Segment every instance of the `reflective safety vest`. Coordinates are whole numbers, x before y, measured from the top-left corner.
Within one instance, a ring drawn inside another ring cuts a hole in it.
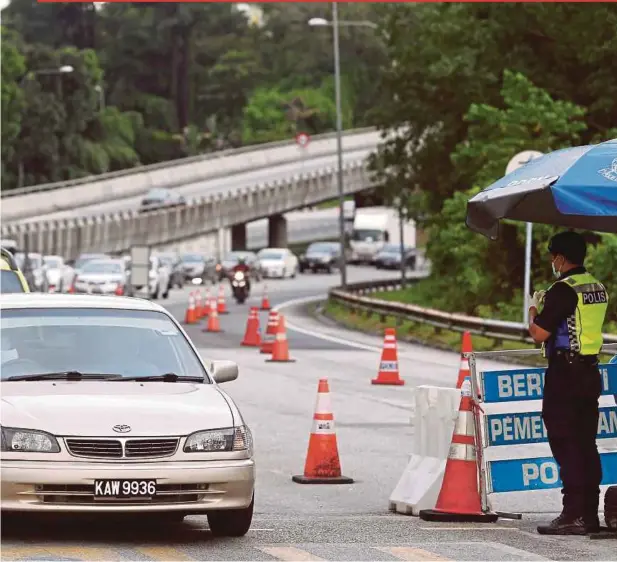
[[[588,272],[569,276],[555,283],[566,283],[576,292],[578,301],[575,312],[560,323],[556,333],[550,339],[550,350],[561,349],[568,350],[583,355],[598,355],[603,343],[602,330],[608,307],[609,296],[604,286]],[[546,358],[546,347],[543,343],[543,354]]]

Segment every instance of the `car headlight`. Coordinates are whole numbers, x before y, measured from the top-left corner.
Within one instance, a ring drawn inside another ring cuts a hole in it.
[[[45,432],[25,429],[7,428],[2,428],[1,433],[1,447],[2,451],[41,453],[56,453],[60,452],[60,448],[57,439],[53,436]]]
[[[253,451],[252,436],[248,427],[244,426],[240,427],[201,431],[189,435],[184,446],[184,452],[207,452],[230,451],[241,451],[246,450],[251,456]]]

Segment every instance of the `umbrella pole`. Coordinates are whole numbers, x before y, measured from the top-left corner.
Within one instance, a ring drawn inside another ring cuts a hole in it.
[[[524,308],[523,315],[524,323],[528,325],[529,319],[529,305],[531,285],[531,262],[532,242],[533,224],[527,221],[526,226],[526,236],[525,259],[524,297]]]

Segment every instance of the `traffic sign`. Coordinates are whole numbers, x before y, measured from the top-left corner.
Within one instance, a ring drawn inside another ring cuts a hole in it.
[[[310,141],[310,136],[306,133],[301,133],[303,132],[296,134],[295,140],[298,145],[304,148],[307,147]]]

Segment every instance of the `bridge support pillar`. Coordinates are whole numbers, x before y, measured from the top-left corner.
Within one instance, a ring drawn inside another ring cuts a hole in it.
[[[231,227],[231,247],[232,251],[242,251],[247,249],[247,227],[245,222],[240,224],[236,224]]]
[[[279,214],[269,217],[268,222],[268,247],[277,247],[286,248],[288,244],[287,227],[287,222],[285,217]]]
[[[216,235],[216,250],[218,259],[221,260],[228,254],[230,246],[230,229],[226,228],[219,228]]]

